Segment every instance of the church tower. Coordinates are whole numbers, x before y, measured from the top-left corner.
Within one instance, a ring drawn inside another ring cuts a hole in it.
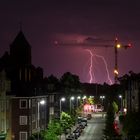
[[[31,47],[25,37],[22,31],[20,29],[20,31],[10,46],[10,52],[12,64],[18,66],[24,66],[31,65]]]

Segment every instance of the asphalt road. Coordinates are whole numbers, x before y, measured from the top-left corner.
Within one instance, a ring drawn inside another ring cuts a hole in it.
[[[105,126],[105,118],[101,115],[103,114],[99,113],[97,114],[93,114],[93,115],[92,119],[88,121],[88,126],[84,129],[84,133],[77,139],[79,140],[102,140],[103,132],[103,130]]]

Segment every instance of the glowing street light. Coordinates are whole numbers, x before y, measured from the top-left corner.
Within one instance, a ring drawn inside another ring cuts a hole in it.
[[[61,120],[61,115],[62,109],[61,102],[64,102],[65,100],[64,96],[63,98],[60,99],[60,118]]]
[[[37,123],[38,131],[38,140],[39,140],[39,136],[40,128],[40,105],[43,105],[47,102],[43,99],[37,101],[38,105],[37,119],[38,119]]]
[[[102,100],[102,104],[103,106],[103,101],[105,98],[105,96],[100,96],[100,99]]]
[[[73,96],[71,97],[70,98],[70,115],[71,113],[71,101],[75,99]]]
[[[84,96],[83,97],[82,99],[86,99],[88,97]]]
[[[119,95],[119,97],[121,101],[121,112],[122,110],[122,95]]]
[[[78,106],[78,100],[82,99],[81,98],[79,95],[77,98],[77,108]]]

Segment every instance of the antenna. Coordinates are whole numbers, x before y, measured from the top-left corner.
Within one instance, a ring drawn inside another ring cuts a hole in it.
[[[22,22],[20,20],[19,24],[19,28],[21,32],[22,30]]]

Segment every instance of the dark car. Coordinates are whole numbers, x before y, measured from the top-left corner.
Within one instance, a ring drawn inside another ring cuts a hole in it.
[[[65,139],[68,140],[75,140],[75,135],[71,134]]]
[[[74,130],[73,133],[76,139],[81,135],[81,132],[79,128],[78,128]]]
[[[87,118],[89,121],[92,117],[92,115],[91,114],[87,114]]]
[[[75,140],[72,138],[66,138],[66,140]]]

